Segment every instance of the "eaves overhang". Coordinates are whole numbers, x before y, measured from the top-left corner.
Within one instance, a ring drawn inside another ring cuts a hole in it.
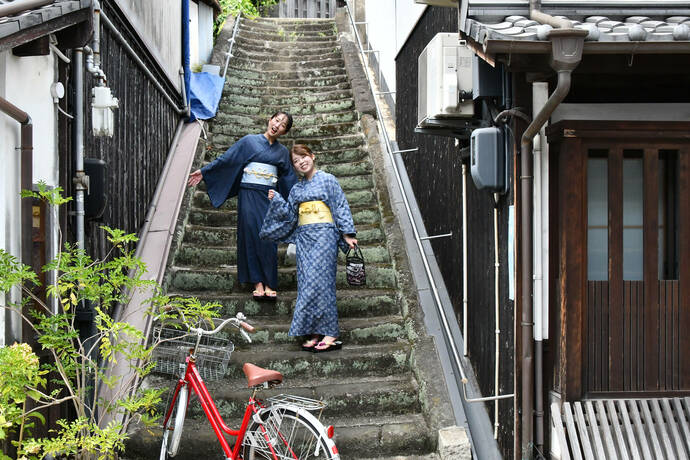
[[[72,0],[70,1],[60,1],[38,8],[25,11],[19,14],[0,18],[0,52],[31,42],[37,39],[63,30],[81,23],[90,30],[92,26],[92,0]],[[83,38],[89,34],[77,34]],[[0,3],[10,3],[5,0],[0,0]],[[81,44],[70,44],[72,46],[81,46]]]

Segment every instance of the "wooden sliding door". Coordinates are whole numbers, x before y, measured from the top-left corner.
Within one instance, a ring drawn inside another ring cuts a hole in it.
[[[582,223],[560,221],[561,245],[559,270],[560,284],[560,314],[576,332],[571,331],[563,344],[569,365],[564,367],[565,377],[579,379],[578,385],[569,386],[581,395],[596,393],[653,393],[685,392],[690,390],[690,197],[690,126],[686,123],[652,123],[561,122],[551,130],[550,141],[554,140],[560,155],[559,162],[573,163],[573,158],[561,158],[565,152],[577,155],[583,171],[579,172],[581,191],[567,189],[574,182],[566,177],[559,177],[565,187],[559,188],[560,204],[579,207],[585,216]],[[567,250],[579,244],[567,238],[581,238],[579,251]],[[560,175],[579,174],[567,168],[560,168]],[[569,254],[579,254],[578,260]]]

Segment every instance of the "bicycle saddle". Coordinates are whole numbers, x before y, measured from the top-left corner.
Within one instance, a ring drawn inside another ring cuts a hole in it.
[[[245,363],[243,366],[243,370],[248,381],[248,387],[260,385],[266,382],[273,384],[279,384],[282,382],[283,378],[282,374],[276,371],[265,369],[249,363]]]

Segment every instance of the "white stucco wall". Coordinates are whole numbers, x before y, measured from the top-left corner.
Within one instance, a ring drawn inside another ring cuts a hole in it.
[[[367,29],[368,39],[373,50],[380,50],[376,57],[380,61],[382,76],[390,91],[395,91],[395,57],[403,45],[427,6],[414,3],[414,0],[367,0],[365,4],[365,16],[368,23]]]
[[[33,129],[33,163],[32,182],[37,183],[40,179],[53,186],[58,184],[58,162],[56,144],[56,113],[50,93],[50,87],[55,78],[54,68],[55,64],[53,56],[23,57],[15,57],[9,52],[0,53],[0,96],[7,100],[29,114],[32,119]],[[3,165],[0,169],[0,247],[18,258],[21,253],[21,216],[20,179],[21,166],[20,161],[20,124],[5,114],[0,112],[0,161]],[[4,342],[5,338],[4,332],[6,324],[18,336],[20,324],[16,321],[10,321],[4,313],[0,315],[0,340]],[[11,300],[15,303],[19,298],[19,291],[11,293]],[[0,305],[10,299],[0,296]]]
[[[170,80],[179,91],[180,85],[179,70],[182,65],[181,54],[181,2],[177,0],[157,0],[153,1],[131,0],[115,0],[118,5],[136,29],[168,76]]]
[[[196,2],[190,1],[189,9],[190,11],[190,28],[189,32],[190,38],[190,65],[192,69],[200,63],[199,50],[199,25],[198,21],[199,13],[199,6]]]
[[[198,11],[198,52],[200,63],[206,63],[210,62],[213,46],[213,20],[214,12],[213,8],[206,4],[200,1]]]

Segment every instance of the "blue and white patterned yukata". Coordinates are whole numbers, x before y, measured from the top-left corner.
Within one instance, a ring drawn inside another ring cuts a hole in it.
[[[347,245],[342,237],[345,233],[353,236],[356,232],[351,212],[343,190],[333,175],[317,170],[310,180],[303,178],[294,185],[286,202],[280,194],[276,193],[270,204],[260,235],[263,238],[275,241],[296,243],[298,293],[295,310],[289,332],[289,336],[306,336],[317,334],[338,337],[339,331],[336,301],[336,277],[338,246],[345,252]],[[334,222],[298,225],[300,202],[323,201],[330,209]]]

